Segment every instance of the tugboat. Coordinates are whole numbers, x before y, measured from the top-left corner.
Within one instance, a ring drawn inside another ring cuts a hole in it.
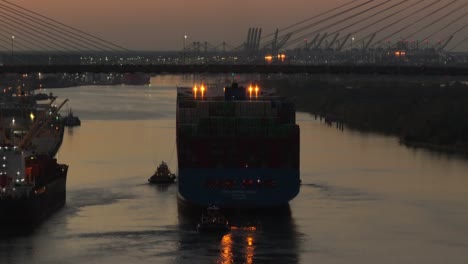
[[[202,214],[200,221],[200,222],[197,226],[197,231],[200,232],[225,232],[230,231],[230,228],[229,223],[225,216],[221,213],[219,207],[215,206],[209,206],[207,209],[206,213]]]
[[[176,178],[176,174],[171,173],[166,162],[162,161],[155,172],[148,180],[149,183],[160,184],[167,184],[174,183]]]
[[[74,116],[72,111],[70,107],[68,115],[62,119],[63,125],[69,127],[80,126],[81,124],[81,123],[80,119],[76,116]]]

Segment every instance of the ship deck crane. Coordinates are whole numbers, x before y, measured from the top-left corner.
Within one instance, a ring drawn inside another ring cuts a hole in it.
[[[61,108],[68,102],[68,99],[66,99],[57,107],[50,108],[45,112],[45,116],[44,119],[36,119],[32,127],[28,132],[24,138],[23,138],[18,146],[21,149],[25,149],[30,146],[34,137],[38,135],[40,132],[44,130],[46,126],[50,124],[52,120],[56,115]]]
[[[37,130],[41,123],[39,122],[45,121],[45,120],[47,116],[47,112],[49,111],[44,111],[41,116],[37,117],[36,120],[32,125],[29,130],[30,131]],[[52,97],[52,98],[49,103],[47,109],[49,109],[51,108],[53,103],[56,99],[58,97]]]

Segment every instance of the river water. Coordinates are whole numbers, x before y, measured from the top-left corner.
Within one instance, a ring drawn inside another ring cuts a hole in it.
[[[151,86],[91,86],[49,90],[61,98],[70,98],[69,106],[82,119],[82,126],[67,130],[60,150],[57,156],[60,162],[69,164],[67,205],[44,222],[30,234],[2,237],[0,241],[0,263],[222,263],[466,263],[468,257],[468,161],[463,158],[407,148],[398,144],[397,138],[348,130],[341,131],[328,126],[306,113],[297,113],[297,121],[301,128],[301,172],[302,184],[300,194],[290,202],[290,208],[280,212],[268,212],[251,215],[237,215],[239,227],[224,235],[207,235],[196,232],[196,218],[177,207],[175,184],[166,188],[148,185],[147,180],[161,160],[165,160],[172,170],[176,172],[175,127],[175,113],[176,85],[189,85],[194,81],[190,77],[168,75],[153,77]]]

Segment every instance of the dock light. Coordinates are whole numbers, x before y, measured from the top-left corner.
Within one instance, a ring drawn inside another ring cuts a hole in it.
[[[35,116],[34,115],[31,111],[30,116],[31,121],[34,121]]]
[[[15,124],[15,118],[12,118],[12,124]]]
[[[257,84],[255,87],[255,96],[258,97],[259,88]]]

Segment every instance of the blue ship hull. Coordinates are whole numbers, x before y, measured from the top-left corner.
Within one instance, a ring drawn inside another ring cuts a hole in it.
[[[232,169],[218,168],[209,169],[205,168],[199,169],[183,169],[179,171],[178,186],[178,197],[181,201],[194,206],[206,207],[214,204],[223,208],[253,208],[274,207],[287,205],[289,201],[296,197],[299,192],[300,186],[299,171],[294,169],[268,168],[257,168],[253,169],[243,168],[236,168]],[[214,179],[218,182],[229,182],[230,186],[217,185],[219,186],[210,186],[206,184]],[[244,186],[243,181],[253,181],[252,185]]]
[[[271,90],[259,88],[258,85],[240,86],[233,82],[231,86],[221,87],[217,86],[209,87],[203,84],[192,87],[179,87],[177,93],[177,107],[176,130],[178,165],[178,199],[186,204],[205,208],[214,204],[221,208],[250,208],[254,209],[286,206],[290,200],[298,195],[300,186],[299,164],[300,160],[300,130],[295,119],[295,108],[293,103],[275,95]]]

